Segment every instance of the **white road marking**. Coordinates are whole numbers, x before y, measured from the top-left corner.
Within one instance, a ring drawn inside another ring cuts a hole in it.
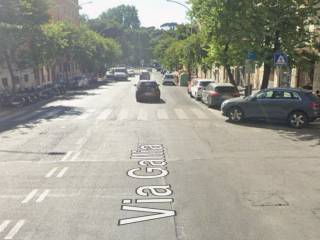
[[[69,168],[67,167],[66,167],[62,169],[57,176],[57,178],[62,178]]]
[[[141,109],[138,114],[137,119],[140,121],[147,121],[148,120],[148,116],[146,111]]]
[[[78,145],[83,145],[87,140],[87,138],[85,137],[83,137],[79,139],[76,143]]]
[[[118,120],[126,120],[128,117],[128,111],[126,110],[121,110],[118,116]]]
[[[112,109],[107,109],[103,111],[97,118],[97,120],[107,120],[110,115],[111,115],[112,111]]]
[[[3,221],[0,225],[0,233],[4,231],[10,223],[12,221],[8,220]]]
[[[25,198],[21,203],[25,204],[26,203],[27,203],[35,196],[38,191],[38,189],[35,189],[31,191]]]
[[[176,114],[179,119],[184,120],[188,119],[188,117],[185,112],[181,109],[174,109],[174,110]]]
[[[76,161],[79,156],[80,156],[81,152],[77,152],[70,160],[71,161]]]
[[[72,151],[68,151],[66,155],[63,157],[61,161],[63,162],[68,160],[73,153]]]
[[[48,178],[49,178],[56,172],[58,168],[56,167],[54,168],[50,171],[47,173],[45,177]]]
[[[49,188],[48,190],[47,188],[38,198],[36,201],[38,203],[42,202],[47,196],[50,192]]]
[[[6,240],[10,240],[14,238],[14,236],[18,233],[21,228],[25,223],[25,220],[19,220],[16,224],[5,237],[4,239]]]
[[[158,109],[160,110],[157,110],[157,118],[162,120],[166,120],[169,119],[168,115],[166,111],[167,110],[162,109]]]
[[[191,111],[200,119],[208,119],[208,116],[202,111],[198,109],[194,108],[192,108]]]

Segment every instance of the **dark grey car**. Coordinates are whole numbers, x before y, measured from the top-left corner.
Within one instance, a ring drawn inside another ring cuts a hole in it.
[[[309,91],[301,89],[281,88],[274,88],[272,89],[265,89],[252,96],[227,100],[223,103],[221,108],[225,116],[228,116],[229,120],[235,122],[239,122],[245,119],[256,119],[284,121],[288,122],[293,128],[302,128],[310,122],[320,117],[320,99]]]
[[[220,107],[222,103],[226,100],[237,97],[241,97],[240,96],[238,89],[233,85],[228,83],[211,83],[207,86],[206,86],[202,92],[202,102],[208,105],[208,107]]]

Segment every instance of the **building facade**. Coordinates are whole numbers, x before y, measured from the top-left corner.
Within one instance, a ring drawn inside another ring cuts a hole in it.
[[[59,63],[52,69],[44,67],[37,69],[18,69],[17,66],[12,66],[15,78],[13,83],[10,73],[5,63],[0,63],[0,92],[3,91],[21,90],[27,88],[35,87],[41,85],[46,85],[51,83],[56,80],[65,80],[76,75],[80,73],[79,67],[74,62],[70,61],[64,61],[63,63]],[[80,23],[79,7],[78,0],[49,0],[49,14],[51,18],[51,21],[62,21],[69,22],[79,27]]]

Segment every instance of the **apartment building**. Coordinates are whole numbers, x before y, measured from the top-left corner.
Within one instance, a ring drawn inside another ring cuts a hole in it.
[[[37,69],[26,69],[22,70],[17,68],[17,66],[12,66],[15,77],[14,84],[11,79],[10,73],[5,63],[0,63],[0,91],[10,91],[14,88],[17,90],[27,88],[48,84],[55,80],[64,80],[76,75],[80,73],[79,68],[74,62],[66,61],[58,64],[53,68],[55,69],[50,69],[45,67]],[[79,25],[80,23],[79,7],[78,0],[49,0],[49,14],[52,21],[66,21],[71,23],[75,25]]]

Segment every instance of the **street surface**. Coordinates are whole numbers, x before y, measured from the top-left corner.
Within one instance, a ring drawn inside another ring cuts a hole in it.
[[[42,106],[37,105],[28,108],[28,112],[18,113],[0,120],[0,207],[0,239],[47,240],[99,240],[103,239],[122,240],[196,240],[320,240],[320,127],[318,122],[303,130],[294,130],[283,125],[258,123],[230,124],[218,110],[210,109],[187,96],[185,87],[161,87],[162,103],[136,103],[135,98],[135,78],[130,81],[111,83],[95,89],[73,92]],[[143,159],[156,159],[153,170],[138,164]],[[153,73],[153,78],[160,80],[160,73]],[[150,176],[155,178],[137,178],[133,176]],[[150,186],[158,186],[157,190],[151,191]],[[157,177],[163,172],[166,176]]]

